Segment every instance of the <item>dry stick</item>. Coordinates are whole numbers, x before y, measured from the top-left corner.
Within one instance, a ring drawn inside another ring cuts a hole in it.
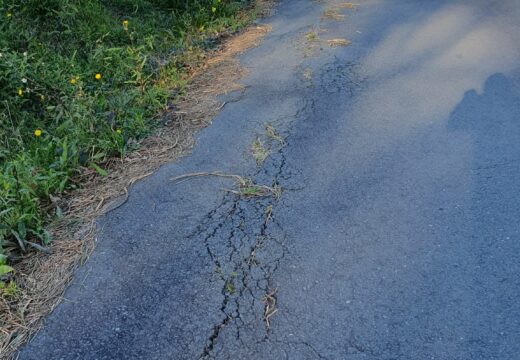
[[[207,172],[191,173],[175,177],[170,179],[172,181],[177,182],[177,184],[188,180],[192,178],[211,176],[217,177],[230,178],[234,179],[238,182],[243,184],[246,181],[241,176],[232,174],[228,174],[220,172],[216,171],[218,172]]]
[[[271,327],[270,326],[270,322],[269,319],[275,314],[279,311],[276,307],[276,298],[275,296],[278,289],[277,288],[272,291],[266,294],[263,299],[262,301],[265,305],[264,316],[264,320],[266,323],[267,328]]]
[[[253,197],[259,197],[268,196],[268,194],[271,194],[277,198],[279,197],[279,192],[277,188],[273,188],[265,185],[254,185],[250,180],[234,174],[228,174],[220,172],[200,172],[198,173],[191,173],[172,178],[169,180],[179,183],[186,181],[193,178],[211,176],[227,178],[233,179],[238,183],[240,188],[245,188],[249,186],[253,187],[258,190],[261,190],[261,193],[255,194],[247,194],[243,192],[234,190],[226,189],[222,189],[238,196]]]

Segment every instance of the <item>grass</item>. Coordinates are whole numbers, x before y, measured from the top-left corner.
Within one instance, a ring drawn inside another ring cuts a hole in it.
[[[282,136],[279,135],[276,130],[271,124],[267,124],[265,127],[266,132],[266,136],[271,140],[277,142],[282,145],[285,145],[285,141]],[[312,76],[312,72],[311,70],[311,74]]]
[[[346,15],[340,14],[338,10],[334,8],[329,9],[325,10],[322,16],[323,19],[334,20],[339,21],[344,20],[345,16]]]
[[[339,8],[344,9],[356,9],[358,5],[353,3],[347,2],[343,3],[342,3],[335,5]]]
[[[121,157],[137,149],[140,141],[159,127],[162,113],[172,108],[171,102],[184,95],[187,81],[198,66],[205,61],[205,51],[217,45],[222,37],[234,32],[250,22],[251,18],[240,11],[248,2],[240,0],[197,0],[191,1],[169,0],[0,0],[0,253],[7,256],[7,262],[13,262],[22,253],[32,248],[43,250],[52,239],[45,225],[68,210],[60,199],[82,186],[85,175],[107,176],[106,160]]]
[[[305,38],[308,43],[312,43],[313,42],[321,40],[318,34],[318,31],[314,29],[313,29],[305,33]]]
[[[345,47],[351,44],[351,41],[346,39],[340,38],[335,38],[337,39],[333,39],[327,40],[327,43],[332,47]]]
[[[252,144],[251,146],[251,150],[253,157],[258,165],[262,164],[268,156],[270,151],[266,148],[261,140],[257,138]]]
[[[309,57],[315,55],[320,48],[321,48],[320,43],[321,43],[320,34],[326,32],[326,29],[318,27],[311,27],[308,31],[304,33],[301,43],[302,49],[305,57]]]

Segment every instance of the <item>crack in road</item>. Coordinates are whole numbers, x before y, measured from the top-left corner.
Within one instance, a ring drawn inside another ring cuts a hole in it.
[[[246,198],[231,194],[226,194],[219,205],[207,215],[189,239],[203,239],[206,250],[214,265],[216,278],[221,284],[222,303],[220,309],[223,315],[222,320],[213,327],[199,358],[211,358],[218,340],[225,328],[233,326],[236,340],[241,340],[241,331],[258,331],[258,324],[264,323],[265,306],[261,301],[264,296],[272,291],[273,287],[272,277],[286,253],[284,230],[276,220],[272,209],[276,207],[278,201],[274,197]],[[273,185],[284,185],[286,162],[282,147],[265,162],[270,164],[259,169],[253,178],[269,174],[268,167],[276,170],[272,180]],[[268,336],[269,328],[264,324],[264,336]]]
[[[223,333],[234,334],[233,339],[248,347],[246,339],[260,337],[262,342],[268,340],[270,330],[265,317],[267,304],[261,300],[270,293],[276,303],[276,290],[273,281],[273,276],[288,251],[286,244],[287,237],[282,226],[276,219],[276,208],[284,205],[283,194],[281,200],[273,197],[247,198],[228,193],[223,196],[221,202],[203,218],[200,224],[189,238],[193,240],[202,239],[207,253],[215,268],[216,281],[220,282],[222,301],[219,311],[223,314],[221,321],[214,325],[199,356],[200,360],[218,357],[219,349],[225,347],[225,340],[221,340]],[[270,148],[276,148],[258,168],[251,178],[255,182],[281,187],[283,191],[300,191],[306,186],[294,180],[301,171],[289,167],[285,151],[290,147],[292,126],[298,121],[313,121],[319,114],[316,104],[322,92],[340,92],[347,91],[352,96],[361,85],[361,78],[358,65],[354,63],[343,63],[337,58],[332,62],[327,63],[319,68],[319,86],[310,86],[302,80],[300,105],[296,111],[273,122],[278,127],[283,128],[281,132],[284,142],[278,142],[273,139],[264,139]],[[311,345],[302,341],[308,347],[321,359],[325,358]]]

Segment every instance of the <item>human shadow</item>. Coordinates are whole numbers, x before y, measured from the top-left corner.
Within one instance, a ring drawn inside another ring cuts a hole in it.
[[[463,325],[467,332],[467,339],[473,343],[469,350],[475,358],[488,358],[492,356],[498,358],[512,358],[520,354],[520,310],[518,306],[520,295],[520,262],[518,258],[520,251],[520,90],[518,78],[498,73],[491,76],[486,80],[482,93],[472,90],[466,92],[463,99],[452,112],[448,122],[448,130],[467,139],[471,145],[472,162],[470,170],[471,188],[467,190],[470,198],[469,215],[464,221],[468,227],[463,240],[464,255],[469,258],[465,269],[469,292],[462,302],[471,314]]]

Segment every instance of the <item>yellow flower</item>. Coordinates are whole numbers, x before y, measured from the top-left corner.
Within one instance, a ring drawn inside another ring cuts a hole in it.
[[[41,129],[37,129],[34,131],[34,135],[37,137],[40,137],[42,135],[42,131]]]
[[[204,31],[205,27],[203,24],[200,28],[199,26],[199,30],[200,32]]]
[[[9,12],[5,15],[9,18],[12,17],[12,13]]]
[[[21,89],[18,89],[18,94],[19,96],[23,96],[23,89],[19,88]]]
[[[128,20],[124,20],[122,23],[124,30],[128,30],[129,21]]]
[[[71,77],[70,82],[72,85],[76,84],[77,80],[76,78],[72,78]]]
[[[95,75],[95,79],[97,80],[101,80],[102,78],[102,74],[98,73],[96,74]]]
[[[212,7],[212,9],[211,9],[213,13],[215,13],[217,9],[215,8],[217,7]]]
[[[116,133],[121,134],[122,133],[121,129],[117,129],[116,132]]]

